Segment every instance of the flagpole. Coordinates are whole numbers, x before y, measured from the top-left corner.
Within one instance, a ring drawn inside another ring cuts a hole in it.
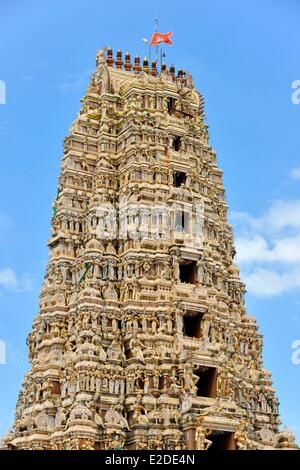
[[[155,22],[155,31],[158,32],[158,24],[159,20],[157,16],[154,18]],[[158,55],[159,45],[157,45],[156,48],[156,63],[158,63]]]

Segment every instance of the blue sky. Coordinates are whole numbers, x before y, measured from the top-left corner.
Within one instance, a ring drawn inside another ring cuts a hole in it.
[[[174,46],[167,49],[167,61],[191,72],[198,87],[204,95],[212,146],[217,150],[219,165],[224,171],[224,181],[236,236],[240,268],[248,284],[247,305],[250,314],[256,316],[264,337],[264,365],[272,371],[274,383],[278,393],[283,422],[293,428],[300,442],[300,411],[298,401],[300,381],[300,366],[292,363],[292,342],[300,338],[300,180],[299,137],[300,106],[292,103],[292,82],[300,78],[299,62],[300,52],[299,29],[300,2],[296,0],[194,0],[185,3],[166,0],[161,2],[78,0],[26,0],[0,1],[0,79],[7,85],[6,105],[0,105],[0,338],[7,346],[7,364],[0,366],[0,436],[10,426],[20,385],[27,366],[25,340],[38,309],[38,295],[46,264],[52,200],[56,194],[63,139],[77,112],[95,62],[97,48],[106,45],[143,56],[147,51],[140,38],[149,37],[153,31],[154,15],[159,14],[161,32],[174,31]]]

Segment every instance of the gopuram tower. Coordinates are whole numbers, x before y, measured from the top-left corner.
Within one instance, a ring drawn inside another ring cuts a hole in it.
[[[133,449],[173,450],[186,449],[292,449],[297,447],[292,432],[279,430],[278,402],[274,392],[270,373],[262,365],[262,340],[255,319],[247,314],[244,303],[245,287],[233,260],[235,255],[232,230],[229,224],[221,171],[218,167],[215,152],[209,145],[208,128],[204,121],[204,99],[195,88],[191,74],[163,65],[158,72],[156,63],[135,57],[133,65],[128,52],[123,59],[121,49],[114,58],[112,50],[101,50],[97,53],[97,66],[82,102],[82,107],[65,140],[57,197],[53,203],[52,231],[49,243],[50,257],[40,296],[40,308],[27,341],[31,368],[26,375],[18,400],[13,430],[3,438],[2,447],[10,449]]]

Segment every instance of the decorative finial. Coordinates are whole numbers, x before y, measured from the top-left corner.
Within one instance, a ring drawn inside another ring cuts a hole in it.
[[[108,47],[107,52],[107,58],[106,63],[107,61],[107,65],[112,67],[114,63],[113,54],[112,48],[110,47]]]
[[[138,55],[136,55],[134,61],[134,65],[133,69],[135,73],[139,73],[143,70],[142,69],[140,65],[140,59]]]
[[[175,79],[175,69],[174,65],[171,65],[170,68],[170,74],[173,80]]]
[[[143,70],[145,73],[149,73],[148,58],[145,56],[143,60]]]
[[[125,70],[127,71],[131,71],[132,66],[131,61],[130,55],[128,51],[127,51],[125,55]]]
[[[115,62],[116,66],[118,69],[122,69],[124,63],[122,59],[122,50],[120,49],[118,49],[117,53],[117,57]]]
[[[153,76],[157,76],[156,60],[154,60],[152,61],[151,70],[151,75]]]

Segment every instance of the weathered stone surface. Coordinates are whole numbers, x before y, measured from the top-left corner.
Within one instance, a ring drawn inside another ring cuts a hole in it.
[[[221,169],[217,167],[216,154],[209,144],[202,96],[196,89],[189,73],[175,75],[164,67],[160,75],[152,76],[142,71],[138,57],[131,73],[130,57],[126,54],[126,70],[112,67],[113,54],[102,50],[97,54],[97,67],[82,102],[82,107],[65,140],[58,194],[53,205],[52,232],[49,242],[50,258],[40,296],[40,310],[27,341],[32,367],[26,375],[18,400],[14,428],[3,440],[3,447],[23,449],[211,449],[216,448],[235,449],[296,448],[293,435],[286,430],[279,434],[278,405],[269,372],[262,367],[262,339],[254,319],[247,315],[244,303],[245,287],[234,264],[233,231],[228,223]],[[118,64],[122,66],[119,53]]]

